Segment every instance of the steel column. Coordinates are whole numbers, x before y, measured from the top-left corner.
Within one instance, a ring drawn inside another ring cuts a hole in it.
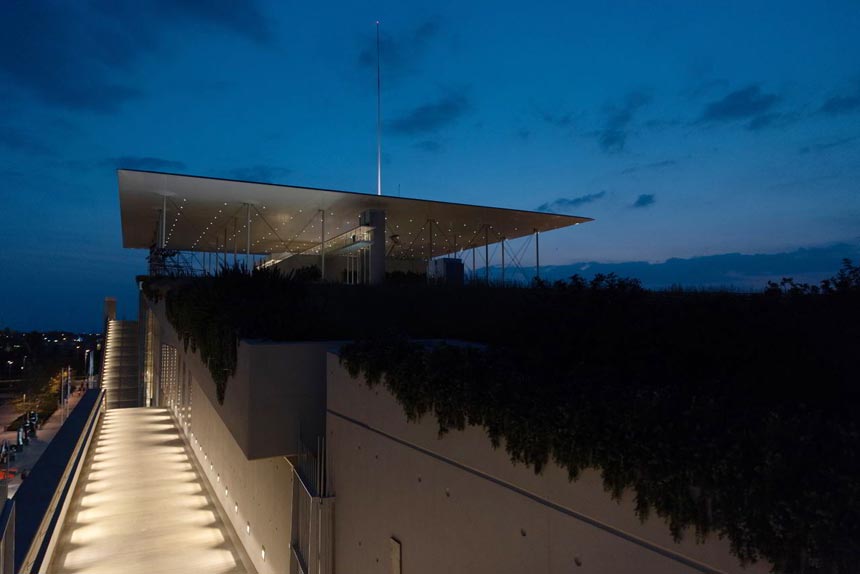
[[[324,250],[325,246],[325,210],[321,208],[320,212],[321,218],[321,238],[320,247],[321,269],[321,278],[324,282],[325,278],[325,254]]]
[[[489,226],[485,224],[484,226],[485,236],[485,280],[488,285],[489,283],[489,261],[488,238],[488,230]]]

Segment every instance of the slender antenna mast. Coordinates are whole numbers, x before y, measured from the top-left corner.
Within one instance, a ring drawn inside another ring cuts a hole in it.
[[[377,59],[377,195],[381,195],[381,84],[380,61],[380,34],[379,27],[380,23],[377,19],[376,24],[376,37]]]

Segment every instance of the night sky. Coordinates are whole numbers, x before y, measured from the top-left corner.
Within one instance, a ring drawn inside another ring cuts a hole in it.
[[[0,328],[98,330],[103,296],[118,296],[121,316],[136,318],[136,274],[145,272],[145,253],[122,250],[115,167],[127,167],[375,193],[375,20],[382,22],[383,193],[589,216],[597,221],[543,237],[542,263],[656,261],[729,253],[786,253],[801,249],[849,251],[860,242],[860,1],[570,2],[375,2],[345,3],[161,0],[143,2],[2,0],[0,26]]]

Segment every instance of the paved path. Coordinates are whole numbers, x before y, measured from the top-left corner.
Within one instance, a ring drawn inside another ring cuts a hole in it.
[[[131,408],[109,410],[105,415],[95,444],[88,456],[63,528],[49,573],[101,574],[184,573],[238,574],[248,572],[228,531],[188,454],[170,415],[165,409]]]
[[[36,437],[30,439],[29,444],[25,446],[23,452],[16,454],[14,462],[10,462],[8,468],[9,481],[8,486],[8,496],[12,498],[22,482],[21,473],[32,469],[62,425],[65,420],[63,410],[58,408],[36,433]],[[0,435],[0,442],[5,439],[11,445],[16,443],[17,437],[17,431],[2,431]],[[68,413],[72,411],[82,395],[75,393],[69,397]],[[2,429],[20,415],[13,405],[9,405],[12,409],[9,413],[10,419]],[[3,466],[0,470],[0,476],[6,476],[7,467]],[[0,410],[0,417],[5,412]]]

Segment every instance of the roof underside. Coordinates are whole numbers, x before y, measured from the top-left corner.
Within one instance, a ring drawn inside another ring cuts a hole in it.
[[[181,175],[120,169],[118,174],[123,240],[125,248],[150,248],[156,244],[161,211],[166,202],[166,248],[184,251],[245,251],[248,237],[247,220],[250,205],[251,254],[301,253],[319,247],[321,236],[321,210],[325,210],[325,235],[328,240],[359,227],[359,214],[369,209],[385,210],[386,216],[386,252],[395,257],[416,258],[454,253],[461,249],[525,236],[537,231],[542,232],[587,222],[590,218],[414,199]]]

